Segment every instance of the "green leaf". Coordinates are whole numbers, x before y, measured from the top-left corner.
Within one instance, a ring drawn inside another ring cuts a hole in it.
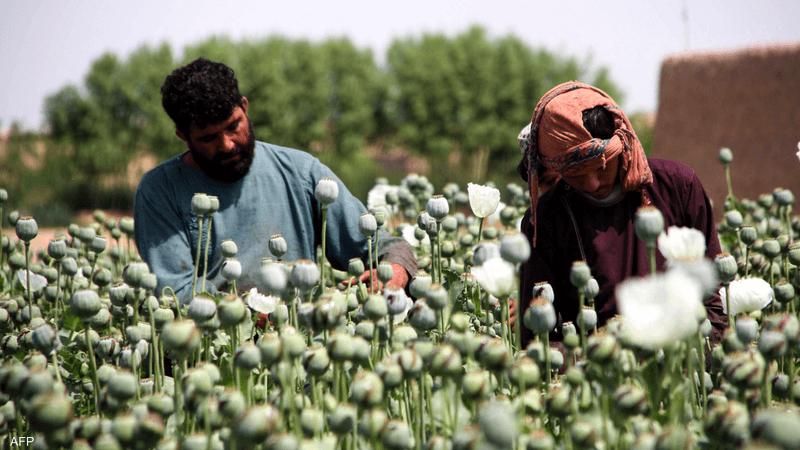
[[[73,331],[83,331],[83,325],[81,319],[75,316],[65,312],[62,323],[62,328],[67,329]]]

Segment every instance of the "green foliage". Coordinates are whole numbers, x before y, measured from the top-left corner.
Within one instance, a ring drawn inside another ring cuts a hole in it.
[[[30,137],[14,136],[0,169],[9,190],[23,204],[64,204],[67,208],[130,207],[133,187],[121,179],[133,157],[151,155],[161,162],[186,148],[174,135],[174,125],[161,107],[160,88],[167,73],[201,56],[230,65],[235,71],[243,94],[249,99],[248,113],[259,140],[310,151],[330,166],[361,199],[380,170],[364,156],[362,149],[376,141],[403,146],[410,152],[428,159],[446,179],[457,182],[493,180],[499,184],[517,180],[515,169],[519,161],[516,135],[529,120],[534,106],[546,91],[560,82],[576,79],[595,84],[621,102],[622,95],[606,68],[592,69],[590,62],[530,47],[512,34],[495,39],[478,26],[453,37],[431,34],[395,40],[388,51],[386,68],[378,68],[371,50],[356,48],[347,37],[322,41],[294,40],[275,35],[263,39],[235,41],[218,35],[185,47],[177,60],[168,44],[142,46],[124,58],[109,52],[93,61],[81,86],[67,85],[46,98],[44,107],[49,137],[33,136],[44,143],[47,155],[31,173],[21,160],[34,144]],[[651,139],[636,126],[643,144]],[[98,193],[112,190],[112,199]]]

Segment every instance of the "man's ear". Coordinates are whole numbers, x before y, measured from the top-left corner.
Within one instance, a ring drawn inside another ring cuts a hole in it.
[[[243,96],[242,99],[242,108],[245,113],[247,113],[248,102],[247,98]]]
[[[180,130],[176,128],[175,131],[176,136],[188,144],[188,139]]]

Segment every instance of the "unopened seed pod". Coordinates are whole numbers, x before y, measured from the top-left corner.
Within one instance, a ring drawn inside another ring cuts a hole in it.
[[[357,411],[354,405],[345,402],[338,405],[328,416],[328,424],[331,430],[338,435],[344,435],[352,431],[356,424],[357,415]]]
[[[540,370],[537,364],[529,357],[525,356],[512,365],[509,371],[509,378],[514,386],[519,386],[524,390],[528,387],[537,385],[539,383],[541,376]]]
[[[28,243],[36,237],[38,233],[38,226],[35,220],[31,217],[20,217],[15,224],[17,237],[24,242]]]
[[[556,325],[556,313],[553,304],[543,297],[535,297],[524,314],[523,319],[525,326],[536,334],[539,334],[552,331]]]
[[[420,298],[425,296],[432,283],[431,277],[426,273],[420,270],[411,280],[408,285],[409,293],[415,298]]]
[[[204,193],[195,193],[192,198],[191,205],[192,212],[197,215],[203,215],[209,213],[212,207],[211,202],[208,195]]]
[[[69,312],[75,316],[80,318],[86,320],[97,314],[101,307],[100,299],[96,291],[86,289],[77,291],[71,296],[69,304]]]
[[[409,324],[415,329],[423,331],[434,329],[437,323],[436,314],[434,310],[428,306],[424,298],[421,298],[417,300],[409,311],[408,315],[409,319]]]
[[[359,218],[359,230],[362,235],[366,237],[372,236],[377,230],[377,223],[375,218],[372,214],[367,212],[362,214]]]
[[[225,280],[229,282],[236,280],[241,276],[242,272],[242,268],[241,264],[238,260],[232,259],[226,259],[223,263],[220,269],[220,273]]]
[[[336,201],[339,193],[339,187],[336,181],[331,178],[325,177],[320,179],[315,188],[315,198],[321,205],[328,205]]]
[[[236,349],[234,356],[234,364],[238,367],[247,370],[251,370],[257,367],[261,364],[261,354],[260,349],[250,342],[249,344],[245,344]]]
[[[272,295],[281,295],[287,287],[288,281],[287,273],[283,264],[274,264],[262,265],[259,270],[260,280],[263,285],[266,292]]]
[[[161,339],[165,350],[171,350],[185,356],[186,354],[199,348],[200,342],[200,332],[192,320],[181,320],[168,323],[164,325],[161,335]]]
[[[283,236],[279,234],[271,235],[268,245],[269,252],[278,259],[279,259],[287,252],[288,248],[287,242]]]
[[[590,361],[603,365],[612,361],[619,347],[616,338],[609,334],[605,333],[598,333],[591,336],[587,341],[587,355]]]
[[[124,282],[133,288],[139,288],[144,276],[150,272],[147,264],[143,262],[133,262],[128,264],[123,271],[123,278]]]
[[[449,204],[447,200],[444,196],[440,195],[435,195],[428,200],[426,209],[431,218],[440,221],[448,215],[449,211]]]
[[[224,297],[217,306],[217,313],[222,327],[227,328],[241,324],[249,315],[248,310],[242,299],[234,294]]]
[[[576,261],[572,263],[570,275],[570,281],[572,285],[579,289],[583,287],[588,281],[591,277],[591,272],[589,267],[585,261]]]
[[[320,278],[319,267],[313,262],[309,260],[298,260],[292,268],[290,282],[302,292],[310,292],[319,282]]]
[[[437,283],[433,283],[428,288],[425,296],[428,306],[435,310],[440,310],[444,309],[447,305],[449,300],[449,294],[447,290],[441,285]]]
[[[187,316],[196,322],[200,323],[213,318],[217,311],[217,303],[210,297],[205,294],[201,294],[193,298],[190,302],[187,311]]]
[[[351,386],[351,394],[350,398],[356,403],[364,407],[374,407],[381,403],[384,395],[383,391],[384,387],[382,381],[378,375],[372,372],[366,371],[359,371],[355,376]]]
[[[263,441],[271,434],[278,429],[282,421],[279,411],[268,404],[252,406],[236,419],[232,427],[232,431],[236,433],[237,441],[249,445],[254,445]]]
[[[660,210],[652,206],[645,206],[639,208],[636,213],[636,217],[634,225],[637,236],[644,241],[649,246],[654,246],[659,235],[664,229],[664,217]]]

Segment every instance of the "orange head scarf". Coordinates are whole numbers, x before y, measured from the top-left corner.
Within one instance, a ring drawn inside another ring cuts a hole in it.
[[[535,229],[531,245],[536,246],[536,209],[538,201],[540,176],[547,183],[547,173],[579,176],[592,166],[586,163],[602,157],[604,162],[620,154],[620,180],[624,192],[637,191],[641,193],[643,206],[650,203],[643,189],[652,182],[652,175],[643,149],[628,119],[613,99],[601,90],[581,82],[569,82],[554,87],[540,100],[534,111],[530,126],[529,138],[525,132],[527,128],[520,134],[520,144],[527,170],[531,201],[531,223]],[[613,116],[615,131],[613,136],[606,140],[592,138],[584,126],[582,111],[603,105]]]

